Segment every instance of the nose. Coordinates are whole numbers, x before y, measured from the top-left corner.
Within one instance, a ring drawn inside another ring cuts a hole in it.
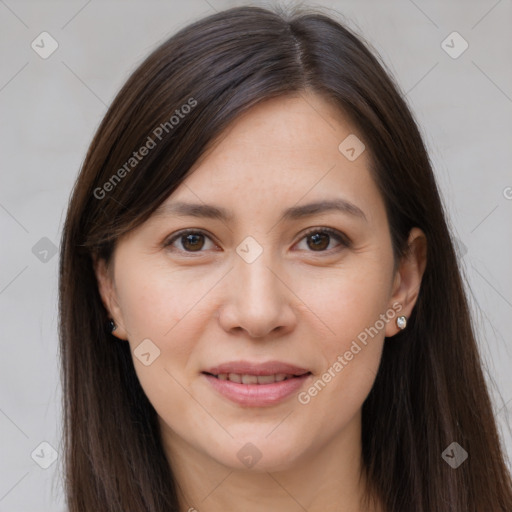
[[[282,270],[266,258],[265,251],[256,261],[249,263],[240,258],[235,259],[234,267],[228,277],[225,295],[219,310],[219,321],[223,329],[228,332],[245,331],[251,338],[264,338],[274,335],[282,335],[293,330],[296,322],[296,316],[293,309],[293,293]]]

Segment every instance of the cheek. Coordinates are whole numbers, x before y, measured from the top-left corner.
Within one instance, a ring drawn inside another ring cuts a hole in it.
[[[384,257],[382,262],[374,261],[369,257],[355,256],[347,259],[343,267],[327,272],[323,269],[317,269],[295,276],[294,291],[308,309],[315,314],[322,341],[321,345],[330,353],[348,350],[351,341],[357,338],[359,334],[374,326],[388,306],[391,289],[389,284],[391,277],[391,263],[387,265]],[[377,326],[378,330],[382,330],[381,321]]]
[[[119,270],[118,283],[118,296],[133,358],[135,370],[143,389],[156,410],[164,414],[171,404],[177,410],[184,410],[190,398],[182,386],[189,387],[191,378],[195,377],[194,355],[198,350],[197,342],[201,337],[201,332],[210,317],[207,295],[209,290],[213,288],[219,277],[211,272],[200,277],[188,271],[171,271],[161,264],[147,263],[142,256],[133,259],[133,264],[120,260],[116,268]],[[158,354],[147,367],[137,355],[144,352],[139,347],[149,346],[152,360],[154,354]],[[150,339],[153,344],[140,345],[146,339]]]
[[[329,426],[328,431],[333,433],[348,424],[361,408],[373,385],[379,367],[384,341],[384,331],[375,328],[376,318],[372,309],[362,307],[344,311],[331,320],[337,335],[324,340],[319,345],[324,365],[305,390],[298,397],[299,403],[304,406],[308,415]]]
[[[180,339],[184,339],[183,334],[183,329],[193,327],[187,320],[187,316],[197,314],[197,310],[201,310],[201,299],[211,287],[212,276],[204,278],[191,277],[191,273],[171,271],[158,265],[143,265],[132,267],[119,281],[121,284],[119,290],[120,304],[127,329],[133,342],[146,337],[168,343],[176,332],[180,330]]]
[[[302,397],[301,403],[315,411],[313,415],[338,426],[347,421],[362,405],[372,386],[379,367],[384,340],[386,322],[381,318],[392,318],[391,314],[386,314],[388,305],[390,290],[389,286],[390,270],[382,263],[366,263],[359,265],[349,265],[328,277],[316,281],[308,279],[309,283],[315,282],[314,288],[302,288],[304,300],[312,311],[318,314],[324,329],[317,345],[324,367]]]
[[[147,397],[159,415],[172,421],[186,412],[190,405],[190,396],[185,390],[188,386],[186,375],[191,356],[194,352],[199,322],[190,322],[189,318],[197,318],[197,311],[200,305],[201,290],[193,286],[183,286],[184,278],[156,265],[144,265],[142,260],[140,265],[123,266],[119,265],[118,294],[124,322],[126,326],[136,374]],[[154,345],[146,343],[144,352],[150,352],[150,363],[146,365],[137,355],[143,353],[138,347],[149,338]]]

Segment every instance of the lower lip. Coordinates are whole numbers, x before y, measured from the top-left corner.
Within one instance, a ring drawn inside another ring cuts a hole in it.
[[[243,384],[234,382],[227,380],[221,380],[211,375],[203,374],[215,390],[227,398],[236,403],[243,406],[254,407],[261,407],[274,405],[284,400],[299,390],[312,374],[308,373],[299,377],[296,377],[282,381],[266,384]]]

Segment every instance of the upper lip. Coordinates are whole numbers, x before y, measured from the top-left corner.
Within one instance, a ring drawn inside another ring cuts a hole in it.
[[[234,361],[217,365],[204,370],[203,373],[209,373],[215,375],[232,373],[242,375],[266,376],[268,375],[283,374],[299,376],[311,372],[308,370],[288,363],[277,361],[271,361],[260,363],[245,361]]]

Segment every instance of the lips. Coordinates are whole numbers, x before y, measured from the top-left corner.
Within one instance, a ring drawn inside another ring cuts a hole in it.
[[[271,361],[263,363],[253,363],[245,361],[238,361],[218,365],[210,368],[202,372],[217,376],[227,375],[252,376],[282,376],[289,377],[300,376],[310,372],[309,370],[287,363],[276,361]],[[285,380],[283,378],[275,380]]]
[[[280,382],[294,377],[294,375],[282,373],[277,374],[265,375],[237,374],[238,373],[223,373],[216,375],[213,375],[220,380],[230,380],[228,381],[244,384],[268,384],[276,382]]]
[[[309,370],[286,363],[275,361],[263,363],[252,363],[244,361],[220,364],[202,372],[213,389],[231,401],[243,406],[258,407],[274,405],[285,399],[300,389],[311,374]]]

